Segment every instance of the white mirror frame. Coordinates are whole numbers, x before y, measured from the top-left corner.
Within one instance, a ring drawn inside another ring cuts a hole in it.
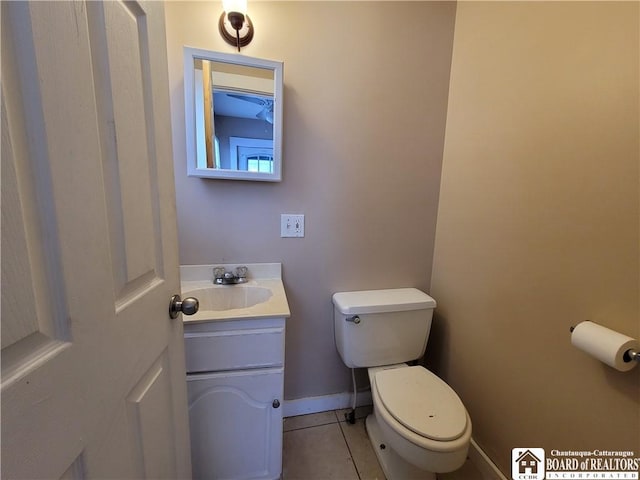
[[[210,51],[184,46],[184,77],[187,174],[191,176],[206,178],[261,181],[278,182],[282,180],[282,158],[283,62],[262,59],[235,54],[229,54]],[[272,70],[274,74],[274,110],[273,133],[273,173],[265,173],[209,168],[198,168],[197,164],[196,141],[196,126],[194,68],[194,59],[203,59],[218,62],[262,68]]]

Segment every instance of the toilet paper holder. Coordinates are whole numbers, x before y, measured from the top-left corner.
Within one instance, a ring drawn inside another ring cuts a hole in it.
[[[634,348],[627,350],[624,354],[623,358],[625,362],[637,361],[640,362],[640,351],[636,351]],[[574,332],[575,326],[570,326],[569,330],[572,334],[573,330]]]
[[[635,351],[634,349],[630,349],[625,353],[624,357],[626,361],[630,361],[634,360],[640,362],[640,352]]]

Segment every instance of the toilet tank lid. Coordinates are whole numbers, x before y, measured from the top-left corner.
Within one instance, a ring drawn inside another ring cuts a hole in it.
[[[355,314],[380,313],[388,312],[432,309],[436,307],[436,303],[434,299],[422,291],[415,288],[400,288],[398,289],[388,289],[345,292],[338,292],[333,295],[333,303],[342,314],[350,315]]]

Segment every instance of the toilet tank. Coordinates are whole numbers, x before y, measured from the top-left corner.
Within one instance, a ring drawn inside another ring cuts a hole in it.
[[[352,368],[388,365],[418,359],[424,354],[431,326],[433,310],[436,306],[435,300],[424,292],[414,288],[393,289],[345,292],[341,292],[333,294],[335,340],[338,351],[345,365]]]

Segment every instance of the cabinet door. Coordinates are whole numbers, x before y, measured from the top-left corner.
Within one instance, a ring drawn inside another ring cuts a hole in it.
[[[282,420],[283,368],[251,370],[187,376],[193,473],[193,479],[278,479],[281,473],[282,461]]]

